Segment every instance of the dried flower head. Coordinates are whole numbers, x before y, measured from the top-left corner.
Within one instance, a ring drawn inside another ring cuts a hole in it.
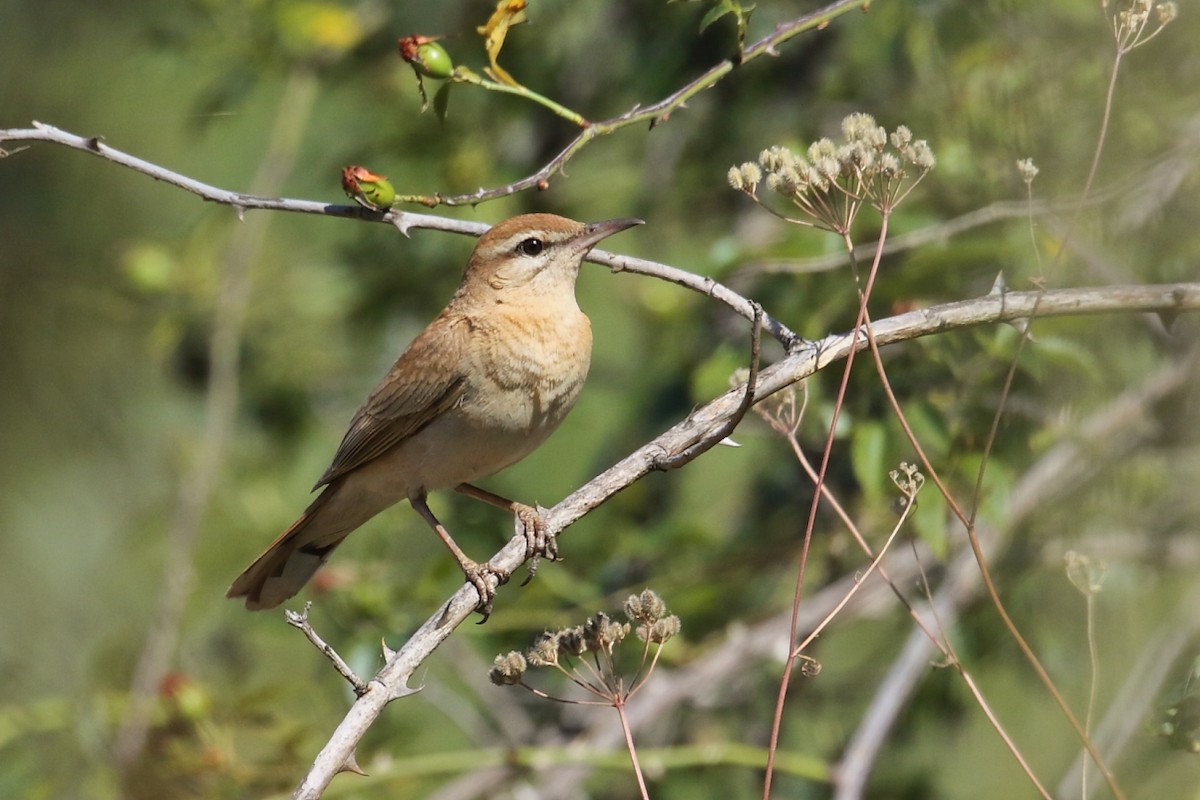
[[[514,651],[497,656],[489,673],[490,680],[497,685],[519,685],[538,696],[573,703],[624,705],[652,675],[662,650],[661,646],[680,631],[681,624],[678,617],[668,614],[663,599],[649,588],[628,597],[624,605],[626,615],[637,622],[637,636],[645,645],[639,648],[641,662],[629,683],[618,669],[619,660],[613,653],[631,630],[631,623],[615,621],[602,611],[597,613],[578,626],[542,632],[524,654]],[[573,685],[591,694],[596,700],[584,701],[574,699],[556,698],[525,682],[523,676],[529,667],[553,667],[569,679]],[[592,657],[581,658],[590,650]]]
[[[1155,3],[1150,0],[1126,0],[1126,7],[1118,11],[1110,18],[1111,28],[1115,38],[1118,50],[1123,53],[1130,51],[1154,38],[1169,24],[1178,17],[1178,8],[1176,2],[1165,2]],[[1150,19],[1153,12],[1156,25],[1150,30]]]
[[[679,618],[675,615],[670,615],[649,623],[638,626],[636,631],[638,638],[642,641],[661,645],[680,632],[681,626]]]
[[[652,590],[648,588],[638,595],[632,595],[625,601],[624,612],[630,621],[644,622],[652,624],[663,616],[666,612],[666,605],[659,595]]]
[[[497,655],[494,661],[493,666],[489,673],[489,678],[495,685],[516,685],[522,681],[523,675],[527,668],[526,658],[519,652],[514,650],[506,654]]]
[[[906,126],[900,126],[889,135],[871,115],[859,112],[844,117],[841,128],[844,140],[840,143],[826,137],[816,140],[800,155],[783,146],[773,146],[760,152],[756,169],[747,169],[747,164],[731,168],[728,174],[729,184],[787,221],[816,227],[846,235],[863,204],[867,203],[888,214],[937,163],[933,151],[925,140],[917,140]],[[759,182],[801,210],[801,219],[787,217],[767,205],[756,193]]]
[[[630,625],[615,622],[601,611],[583,623],[583,636],[589,650],[599,651],[611,654],[614,647],[622,641],[630,629]]]
[[[738,191],[753,193],[762,179],[762,173],[758,165],[752,162],[746,162],[739,166],[731,167],[727,176],[731,187]]]
[[[849,114],[842,122],[843,134],[848,143],[859,143],[871,149],[880,150],[886,146],[887,140],[886,130],[877,124],[873,116],[861,112]]]
[[[1019,174],[1026,185],[1031,185],[1039,170],[1031,158],[1016,160],[1016,166]]]
[[[1095,595],[1100,591],[1107,572],[1107,563],[1101,559],[1092,558],[1072,550],[1065,553],[1065,566],[1067,577],[1075,587],[1085,596]]]
[[[559,647],[558,640],[558,634],[547,630],[543,632],[527,651],[526,656],[529,664],[533,666],[554,666],[558,664]]]
[[[564,629],[558,633],[557,642],[559,654],[563,656],[578,657],[587,650],[587,644],[582,625]]]
[[[905,497],[913,499],[924,485],[925,478],[916,465],[906,462],[901,462],[898,469],[889,471],[889,477]]]
[[[821,670],[821,663],[816,659],[806,655],[800,655],[799,660],[800,672],[804,677],[813,678],[818,676]]]

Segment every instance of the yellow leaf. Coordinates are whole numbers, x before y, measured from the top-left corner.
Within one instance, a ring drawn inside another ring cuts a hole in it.
[[[483,36],[490,63],[490,69],[485,70],[494,80],[516,87],[520,85],[497,63],[498,56],[510,28],[527,21],[526,12],[527,0],[499,0],[496,8],[486,24],[476,29]]]

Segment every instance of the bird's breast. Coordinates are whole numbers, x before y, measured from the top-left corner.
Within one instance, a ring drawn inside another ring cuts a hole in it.
[[[559,424],[577,400],[590,366],[592,337],[589,319],[572,303],[570,308],[553,315],[544,309],[498,307],[473,331],[471,381],[462,405],[480,426],[533,435],[537,440],[534,447]]]

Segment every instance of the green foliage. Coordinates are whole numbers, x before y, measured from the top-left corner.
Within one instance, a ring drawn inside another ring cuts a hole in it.
[[[699,30],[702,34],[709,26],[726,16],[733,16],[736,26],[738,51],[740,55],[743,51],[751,15],[756,7],[756,4],[744,4],[736,0],[710,0],[712,7],[704,15],[700,22]]]

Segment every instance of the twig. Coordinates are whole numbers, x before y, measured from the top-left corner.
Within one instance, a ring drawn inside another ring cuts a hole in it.
[[[884,255],[892,255],[930,244],[945,242],[969,230],[1005,220],[1053,214],[1061,211],[1074,210],[1080,205],[1078,199],[1053,201],[998,201],[955,217],[906,233],[889,237],[882,250]],[[834,251],[826,255],[800,259],[766,259],[749,261],[730,276],[730,283],[740,287],[761,275],[782,274],[806,274],[844,268],[847,262],[847,254],[843,251]],[[1089,199],[1086,205],[1098,205],[1129,190],[1123,184],[1120,189],[1112,188]],[[856,245],[852,252],[853,258],[864,259],[873,255],[878,247],[875,241]]]
[[[751,339],[750,365],[741,401],[733,413],[719,426],[700,440],[681,451],[662,455],[655,463],[654,468],[663,471],[681,468],[695,459],[729,436],[741,421],[755,401],[757,379],[760,366],[762,311],[758,303],[753,303],[754,317]]]
[[[687,107],[686,103],[695,96],[714,86],[734,70],[764,56],[777,55],[776,47],[804,32],[825,27],[833,19],[855,9],[868,6],[871,0],[839,0],[825,7],[779,25],[769,34],[745,49],[740,59],[725,59],[688,84],[659,101],[645,106],[639,105],[620,115],[607,120],[593,122],[582,130],[567,146],[535,173],[501,187],[478,190],[469,194],[451,195],[434,194],[406,198],[427,205],[474,206],[486,201],[508,196],[524,190],[546,188],[550,179],[561,172],[572,157],[595,139],[634,124],[647,123],[653,127],[666,121],[674,111]]]
[[[35,122],[32,129],[0,129],[0,144],[9,141],[43,141],[86,152],[134,170],[197,195],[205,200],[233,207],[240,219],[246,210],[272,210],[347,218],[393,225],[407,237],[413,229],[429,229],[478,236],[490,228],[487,224],[393,209],[386,212],[370,210],[357,205],[340,205],[288,198],[272,198],[236,192],[209,185],[106,145],[97,137],[85,137]],[[715,280],[653,261],[614,254],[601,250],[593,250],[585,260],[610,267],[615,272],[622,271],[654,277],[679,285],[724,303],[745,319],[752,321],[761,313],[761,326],[790,351],[802,340],[787,327],[764,312],[748,299]],[[0,154],[17,152],[0,150]]]
[[[484,224],[457,220],[418,213],[393,210],[385,212],[371,210],[357,205],[342,205],[287,198],[275,198],[226,190],[197,180],[109,146],[98,136],[84,137],[35,121],[30,129],[0,129],[0,144],[15,141],[38,141],[56,144],[91,154],[142,173],[162,182],[178,187],[209,201],[231,206],[241,218],[246,210],[274,210],[355,219],[392,224],[405,234],[413,228],[430,228],[474,235],[479,235],[488,227]],[[17,151],[6,151],[6,156]]]
[[[287,623],[302,631],[309,641],[329,659],[338,673],[350,683],[354,690],[356,695],[361,697],[367,691],[367,685],[349,666],[336,650],[319,636],[308,620],[308,615],[312,605],[312,601],[307,601],[301,613],[290,610],[285,610],[285,618]]]
[[[535,173],[504,186],[460,195],[407,195],[404,200],[425,205],[474,206],[486,201],[509,196],[530,189],[545,189],[550,178],[560,173],[573,156],[595,139],[631,125],[646,122],[652,126],[666,121],[673,112],[686,106],[687,101],[713,86],[735,69],[761,57],[777,54],[775,48],[805,31],[822,28],[835,18],[852,10],[869,5],[870,0],[838,0],[826,7],[779,25],[769,34],[746,49],[739,61],[725,59],[688,84],[659,101],[645,106],[639,105],[622,114],[607,120],[591,123],[569,144]],[[413,227],[428,227],[477,234],[471,223],[459,223],[455,228],[445,227],[446,222],[437,217],[394,210],[379,212],[355,206],[325,204],[306,201],[267,198],[224,191],[164,170],[132,156],[112,157],[115,153],[97,137],[79,138],[36,122],[33,130],[0,130],[0,144],[6,141],[52,141],[95,153],[212,200],[228,204],[238,209],[272,209],[392,222],[404,232]],[[0,148],[0,157],[14,152]]]

